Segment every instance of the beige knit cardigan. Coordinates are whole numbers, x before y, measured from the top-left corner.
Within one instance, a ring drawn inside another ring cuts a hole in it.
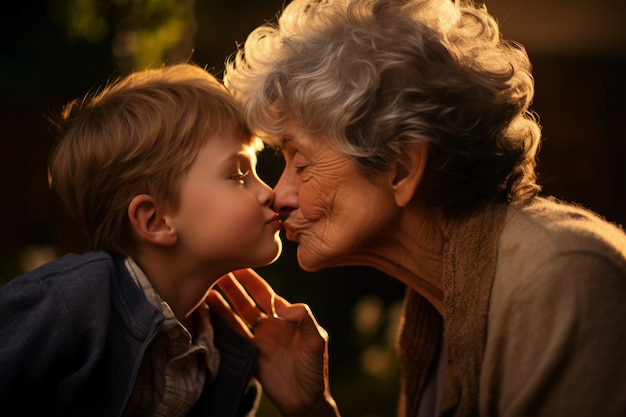
[[[445,325],[442,325],[442,318],[430,303],[413,290],[408,289],[405,299],[403,319],[398,342],[398,353],[403,369],[403,382],[400,411],[407,416],[416,416],[424,387],[429,373],[436,365],[443,331],[447,347],[447,358],[441,410],[442,415],[452,411],[451,415],[466,416],[478,415],[478,384],[485,346],[488,310],[491,288],[495,272],[498,242],[508,206],[504,204],[493,204],[477,215],[468,218],[454,220],[444,250],[444,268],[443,272]]]
[[[491,204],[475,216],[453,221],[444,248],[444,319],[414,290],[407,290],[404,317],[398,340],[398,351],[403,371],[403,382],[400,411],[402,415],[416,416],[428,374],[436,365],[443,338],[445,349],[445,373],[440,412],[442,416],[478,416],[480,411],[486,414],[570,416],[626,416],[626,268],[626,233],[588,210],[551,199],[537,198],[519,205]],[[501,351],[509,342],[520,351]],[[491,344],[491,355],[483,360],[489,340]],[[536,342],[524,347],[525,338],[532,338]],[[488,323],[493,332],[487,335]],[[482,382],[484,392],[478,392]],[[493,280],[496,274],[503,279]]]

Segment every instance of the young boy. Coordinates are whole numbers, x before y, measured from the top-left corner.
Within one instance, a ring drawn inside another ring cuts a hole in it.
[[[261,389],[251,375],[256,353],[253,345],[210,314],[204,298],[217,280],[230,271],[270,264],[281,252],[279,216],[272,210],[273,192],[254,172],[259,145],[245,126],[229,93],[214,77],[195,65],[183,64],[132,74],[107,86],[87,99],[70,103],[61,114],[65,132],[50,157],[49,176],[52,188],[86,231],[95,250],[81,255],[69,254],[7,283],[0,291],[0,402],[5,409],[18,410],[20,415],[92,416],[221,416],[253,414]]]

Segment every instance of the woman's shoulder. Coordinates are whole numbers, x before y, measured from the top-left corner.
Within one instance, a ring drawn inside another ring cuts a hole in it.
[[[487,390],[492,389],[498,402],[517,409],[516,413],[523,414],[530,410],[543,410],[548,415],[555,415],[554,410],[563,410],[573,407],[566,394],[576,391],[590,393],[591,397],[581,396],[580,416],[599,402],[614,401],[616,393],[624,386],[623,381],[607,379],[611,372],[618,374],[624,370],[624,361],[617,360],[625,349],[626,329],[622,324],[626,309],[626,238],[621,230],[585,208],[551,199],[540,198],[525,204],[513,205],[508,211],[499,247],[497,267],[490,296],[486,351],[483,364],[483,380]],[[536,387],[549,387],[548,393]]]
[[[501,248],[526,246],[537,251],[553,256],[559,253],[570,252],[594,252],[610,254],[626,259],[626,234],[621,226],[608,221],[589,209],[573,203],[566,202],[549,197],[539,197],[525,203],[510,205],[501,238]]]
[[[499,241],[496,272],[493,289],[496,296],[506,296],[535,288],[539,291],[545,291],[549,288],[562,289],[576,281],[579,289],[587,285],[595,286],[609,276],[622,278],[617,280],[626,281],[626,235],[620,227],[605,220],[594,212],[579,206],[550,198],[537,198],[527,203],[512,205],[508,210],[503,230]]]
[[[554,308],[562,313],[569,310],[574,318],[581,310],[600,302],[617,308],[626,293],[626,235],[620,227],[610,223],[591,211],[576,205],[546,198],[538,198],[528,203],[511,206],[508,211],[498,250],[498,258],[491,299],[491,314],[499,315],[504,311],[523,311],[528,315],[531,309],[541,315]]]

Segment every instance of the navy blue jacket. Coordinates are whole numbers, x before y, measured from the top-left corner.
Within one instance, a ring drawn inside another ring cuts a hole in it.
[[[0,403],[4,410],[17,410],[19,415],[74,416],[121,416],[131,393],[142,358],[150,342],[157,334],[162,322],[162,315],[147,300],[126,269],[123,258],[102,252],[91,252],[81,255],[70,254],[14,279],[0,289]],[[248,414],[259,392],[251,376],[257,351],[253,345],[212,316],[215,333],[215,345],[220,351],[221,362],[215,381],[206,385],[202,395],[189,414],[195,416],[231,416]]]

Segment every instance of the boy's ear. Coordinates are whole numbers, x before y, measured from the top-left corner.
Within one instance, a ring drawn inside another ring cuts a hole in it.
[[[131,201],[128,208],[128,215],[131,227],[139,239],[154,244],[164,246],[173,246],[177,241],[177,233],[171,222],[169,217],[165,215],[158,209],[154,198],[147,194],[141,194],[135,196]]]
[[[427,144],[423,143],[417,145],[411,146],[407,149],[403,151],[403,155],[396,163],[396,167],[395,176],[392,185],[395,201],[398,206],[403,207],[409,204],[413,197],[423,177],[427,162],[428,156],[428,148]]]

